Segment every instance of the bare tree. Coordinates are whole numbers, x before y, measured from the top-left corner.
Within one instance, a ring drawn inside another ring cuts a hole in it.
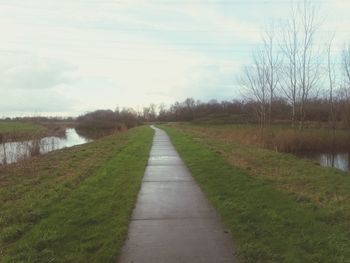
[[[304,124],[305,112],[305,104],[312,89],[315,88],[317,82],[319,78],[319,70],[320,66],[319,61],[319,56],[315,50],[314,41],[316,32],[318,27],[316,19],[316,8],[310,2],[305,0],[302,5],[299,9],[300,15],[301,13],[302,30],[301,34],[302,38],[301,53],[299,57],[300,68],[299,71],[299,83],[301,95],[300,108],[300,129],[303,129]]]
[[[195,118],[194,114],[195,100],[192,98],[187,98],[184,102],[186,114],[187,116],[187,120],[193,120]]]
[[[303,129],[305,116],[305,104],[311,92],[316,86],[319,79],[319,73],[320,65],[319,61],[320,57],[319,53],[315,46],[315,38],[318,27],[318,23],[316,18],[316,7],[307,0],[304,0],[301,4],[293,5],[291,11],[291,16],[287,23],[283,36],[283,41],[281,46],[284,56],[284,71],[287,81],[283,87],[283,90],[285,94],[290,101],[292,106],[292,121],[295,125],[297,110],[297,105],[299,108],[299,125],[300,129]]]
[[[162,104],[159,104],[158,109],[159,111],[158,116],[158,120],[163,121],[165,121],[167,117],[166,114],[167,116],[166,112],[167,113],[166,105],[164,103],[160,103]]]
[[[164,103],[160,103],[158,106],[159,112],[165,112],[166,110],[166,105]]]
[[[343,50],[342,55],[342,64],[344,77],[346,88],[350,89],[350,45],[349,45]]]
[[[291,118],[292,124],[294,127],[297,118],[296,113],[297,113],[298,93],[297,75],[298,67],[298,61],[297,59],[299,51],[299,40],[297,15],[297,11],[293,5],[291,11],[291,16],[287,23],[283,32],[283,39],[281,44],[281,48],[283,55],[283,60],[284,64],[283,69],[285,83],[281,87],[284,93],[291,105],[292,109],[292,114]]]
[[[147,107],[143,107],[143,119],[146,121],[155,121],[156,117],[156,106],[155,104],[151,104]]]
[[[343,49],[341,56],[342,61],[341,65],[342,67],[342,71],[343,83],[341,91],[342,96],[345,101],[345,120],[347,124],[348,127],[350,127],[350,117],[349,119],[350,113],[350,45],[349,45]]]
[[[279,82],[279,70],[281,63],[280,57],[278,52],[276,52],[275,33],[274,27],[272,24],[269,29],[265,30],[263,37],[264,46],[263,51],[263,56],[265,56],[266,62],[266,68],[265,72],[266,76],[266,82],[268,87],[269,97],[268,120],[268,124],[271,125],[272,107],[276,89]]]
[[[246,66],[243,71],[243,74],[240,80],[241,85],[242,85],[246,92],[245,96],[256,101],[258,106],[256,110],[257,110],[257,114],[260,124],[262,128],[266,125],[266,111],[268,98],[268,94],[269,90],[268,91],[267,77],[266,79],[267,73],[267,61],[263,51],[260,50],[253,53],[253,62],[252,66]]]
[[[334,89],[336,82],[335,60],[332,57],[332,46],[334,38],[334,34],[327,45],[327,68],[329,89],[329,93],[330,113],[330,121],[332,133],[332,150],[334,149],[335,137],[335,122],[334,101]],[[334,165],[334,152],[332,155],[332,165]]]

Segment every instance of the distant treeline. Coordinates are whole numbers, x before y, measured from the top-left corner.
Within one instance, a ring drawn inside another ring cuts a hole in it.
[[[145,122],[184,122],[184,121],[224,123],[247,123],[256,124],[260,123],[260,111],[261,103],[254,100],[239,100],[223,101],[211,100],[207,102],[202,102],[192,98],[188,98],[181,102],[176,102],[168,107],[162,105],[157,107],[154,103],[148,107],[144,107],[142,111],[136,111],[131,108],[117,109],[115,111],[109,110],[99,110],[85,114],[76,119],[78,128],[97,129],[114,129],[129,128]],[[311,98],[304,102],[304,120],[309,122],[328,123],[332,118],[331,114],[333,114],[338,127],[350,128],[350,100],[340,96],[334,96],[332,103],[327,97]],[[276,97],[272,99],[271,108],[271,123],[292,123],[292,115],[293,107],[286,98],[280,98]],[[333,107],[333,113],[329,110]]]
[[[260,102],[252,100],[242,100],[222,101],[212,100],[208,102],[195,101],[193,98],[189,98],[182,102],[176,102],[167,109],[161,108],[156,120],[161,121],[199,121],[212,118],[214,120],[223,116],[227,116],[227,122],[242,123],[256,123],[260,122]],[[305,121],[316,122],[328,122],[331,118],[330,114],[331,102],[326,98],[313,98],[305,101]],[[271,107],[271,122],[291,122],[292,118],[292,106],[285,98],[274,98]],[[339,125],[346,127],[350,127],[350,101],[340,97],[333,100],[334,116]]]
[[[12,118],[8,117],[0,119],[0,120],[9,121],[17,121],[37,123],[41,123],[60,122],[70,122],[74,121],[74,117],[68,117],[54,116],[50,117],[44,116],[28,116],[24,117],[14,117]]]
[[[37,117],[13,118],[12,120],[42,123],[51,123],[60,122],[71,123],[79,129],[92,130],[119,130],[133,127],[145,122],[181,122],[185,121],[227,123],[249,123],[256,124],[260,123],[261,117],[261,102],[252,99],[224,101],[212,100],[204,102],[192,98],[188,98],[181,102],[175,102],[167,108],[163,105],[158,106],[152,104],[141,111],[137,111],[131,108],[127,108],[111,110],[98,110],[84,114],[76,118],[68,117]],[[350,128],[350,101],[346,96],[333,96],[332,103],[327,97],[311,98],[304,102],[304,120],[311,122],[319,122],[326,123],[330,121],[333,115],[338,127]],[[293,107],[287,99],[282,97],[274,97],[271,104],[271,123],[292,123],[292,117]],[[331,107],[334,110],[330,111]]]

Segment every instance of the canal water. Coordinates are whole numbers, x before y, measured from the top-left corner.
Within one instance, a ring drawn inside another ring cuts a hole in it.
[[[340,170],[349,172],[350,170],[349,164],[350,162],[349,157],[350,159],[350,154],[348,153],[301,153],[303,154],[298,154],[298,156],[312,160],[320,164],[321,166],[326,167],[332,167],[336,168]]]
[[[82,136],[78,134],[74,128],[68,128],[65,132],[65,136],[61,137],[51,136],[42,138],[38,140],[21,141],[15,142],[7,142],[0,145],[0,164],[7,164],[14,163],[21,160],[28,158],[35,154],[43,154],[60,149],[73,146],[83,144],[92,141],[92,140]]]

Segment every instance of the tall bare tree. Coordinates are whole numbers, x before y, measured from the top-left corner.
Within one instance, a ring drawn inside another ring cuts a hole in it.
[[[350,45],[349,45],[343,49],[341,58],[342,60],[341,67],[342,65],[342,75],[343,79],[342,96],[345,100],[345,107],[346,111],[345,115],[346,117],[345,119],[348,127],[350,127],[350,117],[349,119],[350,113]]]
[[[268,124],[271,125],[272,107],[276,89],[279,82],[279,77],[280,67],[281,63],[280,56],[276,49],[276,43],[275,30],[273,25],[269,25],[271,26],[265,30],[263,37],[264,46],[262,55],[265,56],[266,64],[265,75],[266,73],[266,82],[268,87],[269,97],[268,120]]]
[[[303,130],[305,115],[305,104],[310,94],[315,87],[319,79],[319,73],[320,65],[319,61],[320,57],[319,53],[315,45],[315,39],[317,30],[319,26],[317,19],[317,9],[310,1],[304,0],[302,3],[292,6],[291,11],[291,15],[284,30],[283,39],[281,46],[284,56],[284,73],[287,81],[284,83],[283,90],[292,105],[292,118],[293,126],[295,123],[298,112],[299,114],[299,128]]]
[[[319,79],[319,73],[320,66],[319,61],[320,57],[316,50],[314,43],[315,35],[318,28],[318,23],[316,20],[316,7],[306,0],[304,0],[303,4],[299,7],[299,11],[301,15],[301,21],[302,25],[301,38],[302,41],[301,46],[301,52],[299,56],[300,69],[299,70],[299,83],[301,95],[300,106],[300,129],[303,129],[304,124],[305,112],[305,104],[312,89],[314,89]]]
[[[330,121],[332,133],[332,150],[334,149],[335,137],[335,121],[334,102],[334,90],[336,83],[336,74],[335,61],[333,57],[332,56],[332,47],[334,38],[334,34],[330,40],[327,46],[327,69],[329,94],[330,112]],[[334,165],[334,152],[332,155],[332,165]]]
[[[342,55],[342,62],[343,72],[346,88],[350,89],[350,45],[349,45],[343,50]]]
[[[296,121],[297,115],[298,91],[297,75],[298,73],[298,64],[299,42],[299,34],[298,30],[299,26],[297,16],[297,11],[293,5],[291,9],[291,15],[287,23],[283,28],[286,28],[283,32],[283,39],[281,44],[281,48],[283,55],[283,62],[284,64],[282,68],[284,74],[283,78],[285,82],[281,86],[284,93],[291,105],[292,111],[291,117],[292,125],[294,126]]]

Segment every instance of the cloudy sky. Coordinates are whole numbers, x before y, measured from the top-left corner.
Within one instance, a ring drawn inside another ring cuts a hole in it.
[[[190,97],[202,100],[217,99],[232,99],[240,95],[239,88],[236,84],[236,76],[242,65],[248,61],[252,50],[260,43],[262,29],[272,19],[277,22],[286,15],[291,1],[275,0],[79,0],[0,0],[0,117],[7,116],[39,115],[76,115],[99,108],[111,108],[128,106],[140,109],[150,103],[162,103],[169,104]],[[350,0],[325,0],[316,2],[320,5],[320,14],[324,20],[320,33],[325,38],[329,31],[335,31],[338,48],[346,42],[350,43]]]

